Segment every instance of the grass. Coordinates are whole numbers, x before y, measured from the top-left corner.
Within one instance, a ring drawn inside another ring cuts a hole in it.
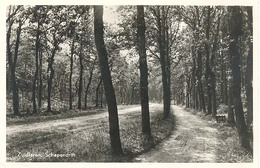
[[[40,161],[49,162],[129,162],[136,156],[152,148],[154,146],[149,145],[141,133],[141,121],[140,110],[138,113],[125,114],[126,119],[120,122],[120,128],[121,140],[124,153],[124,156],[118,157],[112,155],[110,149],[110,141],[109,137],[108,124],[105,124],[101,127],[93,131],[83,130],[85,129],[75,132],[44,132],[43,135],[54,135],[52,136],[46,136],[46,138],[28,141],[24,141],[38,135],[38,132],[24,134],[14,138],[10,137],[8,138],[7,151],[7,161],[15,162],[19,161],[20,162],[28,161],[33,162],[42,162]],[[171,135],[174,128],[174,118],[172,114],[167,120],[162,120],[162,109],[154,109],[157,111],[151,114],[151,128],[155,145],[159,143]],[[15,143],[23,141],[25,143]],[[63,155],[56,155],[61,154]]]
[[[223,124],[222,125],[218,125],[218,131],[219,129],[218,138],[221,139],[221,147],[220,145],[217,149],[217,156],[218,156],[217,160],[218,162],[227,163],[248,163],[253,162],[253,158],[252,154],[240,146],[239,140],[238,133],[236,129]],[[225,153],[225,155],[222,154]]]
[[[231,126],[227,123],[216,123],[216,121],[213,117],[209,115],[204,116],[206,115],[202,111],[198,111],[193,109],[190,109],[186,108],[185,110],[192,112],[194,114],[199,116],[207,121],[212,123],[218,130],[217,137],[219,141],[220,145],[218,145],[216,150],[217,152],[217,158],[216,162],[221,163],[248,163],[253,162],[253,155],[249,152],[242,148],[240,144],[239,139],[238,133],[236,127]],[[251,143],[252,145],[252,139],[250,139]]]

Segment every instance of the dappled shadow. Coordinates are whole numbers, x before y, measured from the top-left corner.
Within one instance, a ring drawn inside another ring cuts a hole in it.
[[[228,163],[248,163],[253,162],[253,158],[252,154],[248,151],[241,147],[237,130],[235,127],[228,126],[227,124],[219,124],[217,127],[219,131],[218,131],[217,135],[217,139],[218,139],[220,145],[216,148],[217,162]]]
[[[188,112],[184,110],[180,107],[174,106],[174,113],[176,117],[176,124],[174,134],[171,135],[168,140],[165,141],[157,147],[151,151],[136,158],[136,160],[143,162],[172,162],[179,163],[202,162],[216,162],[216,148],[219,144],[217,140],[217,129],[210,122],[203,120],[199,117]]]

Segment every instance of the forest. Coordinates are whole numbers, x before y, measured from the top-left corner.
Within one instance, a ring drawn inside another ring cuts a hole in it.
[[[197,112],[204,124],[211,121],[215,128],[223,130],[228,135],[231,131],[238,139],[239,149],[252,159],[253,148],[253,6],[156,6],[152,5],[142,6],[123,6],[39,5],[33,6],[11,5],[6,7],[6,107],[7,129],[7,157],[11,161],[27,161],[28,157],[16,157],[15,150],[26,151],[40,151],[37,144],[49,141],[56,148],[61,139],[72,139],[60,143],[68,143],[84,131],[71,133],[67,130],[81,129],[80,125],[87,121],[78,120],[77,125],[64,126],[62,133],[44,132],[43,128],[33,131],[31,127],[40,127],[41,123],[58,119],[80,117],[93,118],[101,113],[108,116],[89,123],[93,128],[98,122],[103,123],[98,127],[107,131],[103,138],[107,140],[104,145],[113,157],[112,161],[117,161],[121,157],[133,157],[155,147],[168,137],[175,134],[184,119],[179,116],[181,112],[193,116]],[[84,158],[91,155],[76,152],[83,159],[69,158],[75,161],[111,161],[97,156],[89,160]],[[123,135],[125,130],[130,138],[135,135],[135,141],[128,144],[139,143],[137,150],[143,149],[137,152],[128,145],[127,135]],[[58,148],[57,153],[80,150],[81,145]],[[135,130],[137,126],[130,128],[132,116],[137,123],[140,134],[127,132]],[[16,135],[15,131],[31,124],[30,129],[24,131],[26,135]],[[120,113],[124,109],[130,111],[130,108],[141,107],[136,113]],[[102,139],[101,135],[95,135],[91,133],[86,138],[92,137],[96,139]],[[30,161],[47,161],[40,157],[34,157]],[[215,122],[219,116],[224,116],[222,123]],[[240,162],[239,158],[234,161],[227,160],[223,162]],[[189,118],[191,123],[196,124],[197,120]],[[113,13],[114,18],[108,17],[109,12]],[[67,158],[61,161],[72,161]],[[183,162],[197,162],[192,160]],[[162,125],[157,127],[156,122]],[[32,142],[27,139],[34,138]],[[20,144],[26,142],[24,147]],[[178,162],[171,159],[170,162]],[[214,162],[222,162],[215,159]],[[34,147],[29,146],[35,143]],[[126,118],[121,119],[121,115]],[[56,138],[55,142],[51,141]]]

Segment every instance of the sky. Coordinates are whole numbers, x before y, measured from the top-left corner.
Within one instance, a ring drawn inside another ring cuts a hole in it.
[[[117,11],[117,6],[104,6],[104,11],[103,16],[104,22],[106,22],[110,24],[114,25],[120,22],[119,18],[121,17],[117,14],[116,9]]]

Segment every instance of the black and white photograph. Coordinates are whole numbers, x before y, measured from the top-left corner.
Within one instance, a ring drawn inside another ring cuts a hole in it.
[[[3,69],[4,110],[5,130],[1,136],[6,136],[4,146],[6,150],[2,155],[5,161],[0,167],[10,163],[52,162],[67,163],[129,163],[168,163],[248,163],[248,167],[255,167],[259,156],[259,115],[256,110],[256,89],[260,87],[254,84],[257,79],[254,66],[255,57],[259,56],[258,49],[258,36],[259,27],[255,28],[259,21],[256,3],[245,5],[180,5],[163,4],[109,5],[82,4],[47,5],[41,4],[6,4],[4,14],[5,26],[3,48],[5,55],[5,63]]]

